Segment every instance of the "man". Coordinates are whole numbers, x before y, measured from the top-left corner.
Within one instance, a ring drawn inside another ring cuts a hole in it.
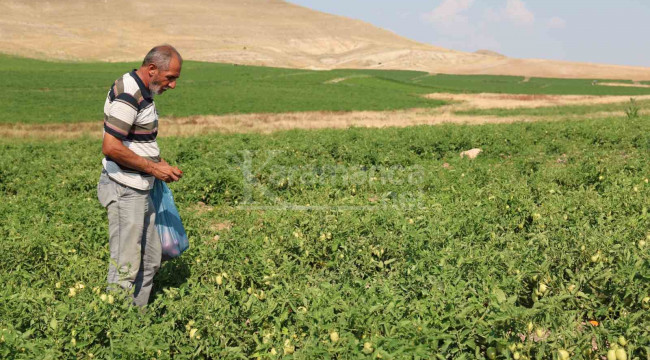
[[[160,266],[162,253],[160,240],[154,223],[155,213],[149,193],[156,178],[166,182],[178,181],[182,176],[182,171],[161,159],[157,142],[158,116],[152,96],[161,94],[168,89],[174,89],[181,72],[182,57],[171,45],[161,45],[150,50],[139,69],[135,69],[116,80],[108,93],[104,107],[104,131],[102,149],[104,155],[103,168],[98,185],[98,200],[108,210],[110,261],[108,273],[109,289],[121,288],[132,293],[134,305],[141,306],[147,305],[153,283],[153,278]]]

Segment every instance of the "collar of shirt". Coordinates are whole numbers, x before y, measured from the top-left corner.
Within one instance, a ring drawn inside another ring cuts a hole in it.
[[[150,92],[149,90],[144,84],[136,72],[136,69],[133,69],[130,74],[135,80],[139,87],[141,91],[143,98],[149,101],[152,101],[152,97]]]

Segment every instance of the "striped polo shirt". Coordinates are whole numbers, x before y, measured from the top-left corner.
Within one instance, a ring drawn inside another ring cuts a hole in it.
[[[156,140],[158,129],[158,116],[152,95],[134,70],[116,80],[108,92],[104,107],[104,135],[109,134],[121,140],[124,146],[131,150],[136,154],[154,162],[160,162],[160,151]],[[122,184],[136,189],[147,190],[153,187],[154,177],[145,173],[121,165],[106,157],[102,162],[105,169],[111,179]]]

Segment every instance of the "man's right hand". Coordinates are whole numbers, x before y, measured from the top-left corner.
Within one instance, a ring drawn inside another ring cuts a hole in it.
[[[173,167],[168,164],[165,160],[162,160],[158,163],[153,163],[152,168],[151,175],[158,179],[166,182],[167,183],[178,181],[183,175],[182,171],[177,167]]]
[[[102,147],[103,154],[120,164],[136,170],[144,172],[153,176],[167,183],[177,181],[181,178],[183,174],[181,170],[176,167],[172,167],[162,158],[160,162],[155,163],[143,158],[124,146],[121,140],[105,132]]]

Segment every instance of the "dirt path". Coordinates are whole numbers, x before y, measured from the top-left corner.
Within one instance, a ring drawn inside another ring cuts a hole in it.
[[[371,76],[367,75],[356,75],[352,76],[346,77],[341,77],[329,80],[324,82],[324,84],[334,84],[351,79],[360,78],[368,78]]]
[[[428,98],[440,100],[462,102],[456,105],[458,110],[475,109],[490,109],[501,108],[505,109],[532,108],[560,106],[583,105],[591,105],[621,103],[628,102],[631,96],[599,96],[577,95],[560,95],[496,94],[492,93],[466,94],[433,93],[425,96]],[[634,96],[635,99],[640,100],[650,99],[650,95],[645,95],[641,96]]]
[[[216,132],[221,133],[269,133],[282,130],[363,127],[402,127],[418,125],[435,125],[447,123],[464,124],[506,123],[536,121],[554,121],[583,119],[586,115],[546,116],[512,116],[508,117],[461,115],[455,113],[463,110],[504,108],[508,109],[556,106],[622,103],[629,101],[628,96],[576,96],[496,94],[447,94],[440,93],[427,95],[427,97],[453,102],[451,104],[434,108],[387,111],[319,112],[301,112],[272,114],[216,115],[200,115],[181,118],[161,118],[160,136],[191,136]],[[102,134],[102,122],[84,122],[86,123],[33,125],[27,124],[0,124],[0,138],[49,139],[66,139],[90,136],[99,138]],[[588,114],[589,118],[613,116],[624,116],[622,109],[618,112],[602,112]],[[650,96],[638,96],[639,100],[650,99]]]
[[[479,124],[486,123],[500,123],[533,120],[516,117],[503,118],[482,116],[464,116],[454,115],[450,107],[434,109],[418,109],[376,112],[370,111],[344,112],[305,112],[270,114],[221,115],[201,115],[182,118],[163,118],[160,122],[160,136],[190,136],[216,132],[221,133],[269,133],[282,130],[363,127],[401,127],[417,125],[433,125],[445,123]],[[69,139],[81,137],[102,137],[102,122],[86,122],[74,124],[0,124],[0,138],[48,139]]]
[[[626,87],[646,88],[650,88],[650,85],[640,84],[642,83],[637,82],[631,83],[633,84],[628,83],[624,83],[606,82],[598,82],[597,85],[601,86],[605,86]]]

